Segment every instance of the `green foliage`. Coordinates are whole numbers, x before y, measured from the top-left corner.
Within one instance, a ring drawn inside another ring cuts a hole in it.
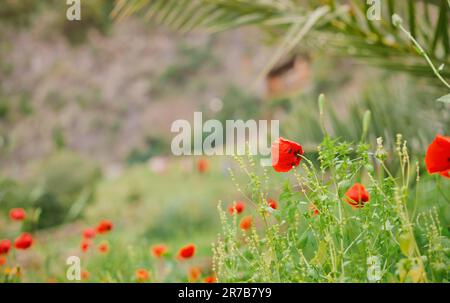
[[[55,20],[53,20],[49,31],[56,29],[62,33],[72,44],[77,44],[85,41],[88,32],[92,29],[96,29],[102,33],[106,33],[112,23],[109,15],[114,5],[114,1],[106,0],[98,0],[80,1],[82,21],[69,21],[66,17],[66,11],[69,6],[65,3],[67,1],[55,0],[38,1],[32,0],[3,0],[0,9],[0,24],[6,25],[26,27],[31,25],[34,17],[37,17],[43,11],[50,11],[54,12]]]
[[[1,22],[5,23],[9,23],[15,26],[28,26],[32,17],[42,5],[41,1],[27,0],[18,1],[16,0],[3,0],[0,9],[0,18]]]
[[[421,76],[434,77],[434,73],[408,38],[400,33],[390,17],[395,13],[408,21],[408,27],[414,37],[429,56],[431,61],[448,65],[450,56],[449,50],[448,25],[449,8],[446,0],[432,2],[424,1],[388,1],[388,5],[381,5],[381,20],[368,20],[367,15],[370,5],[358,0],[346,1],[331,0],[327,1],[285,1],[281,4],[275,1],[251,0],[201,0],[189,1],[167,0],[120,0],[112,12],[113,17],[121,19],[133,14],[139,14],[159,24],[165,24],[179,31],[184,32],[197,28],[206,28],[216,32],[246,25],[256,25],[261,29],[280,46],[261,73],[264,74],[284,55],[293,50],[300,44],[304,47],[335,52],[361,58],[366,62],[392,70],[398,70]],[[449,77],[448,69],[440,72],[445,77]],[[432,17],[433,13],[439,15],[436,22]]]
[[[110,27],[111,23],[109,16],[109,14],[115,2],[108,0],[90,0],[88,1],[81,1],[81,21],[70,21],[66,19],[66,14],[59,13],[59,18],[56,25],[68,39],[71,43],[76,44],[83,43],[86,39],[87,35],[90,30],[95,29],[101,33],[106,34]],[[56,1],[54,5],[55,5],[59,12],[65,12],[68,6],[65,3],[65,1]]]
[[[222,108],[218,113],[214,115],[214,119],[220,120],[223,124],[227,120],[236,120],[240,119],[245,121],[249,119],[253,119],[259,116],[261,107],[261,101],[255,96],[249,93],[241,88],[231,84],[225,88],[225,92],[221,100],[222,102]]]
[[[52,131],[53,142],[56,149],[61,149],[65,147],[65,141],[63,131],[61,128],[57,127],[55,127]]]
[[[127,158],[127,164],[135,164],[145,162],[151,158],[151,157],[164,154],[168,149],[169,145],[166,139],[158,137],[151,137],[151,136],[146,139],[146,147],[141,150],[137,149],[133,149],[130,153]]]
[[[49,157],[35,164],[32,176],[29,182],[34,191],[32,202],[34,208],[42,209],[37,228],[43,228],[48,227],[63,223],[67,219],[73,219],[82,213],[83,208],[90,199],[94,192],[96,183],[100,176],[100,171],[97,165],[75,153],[65,150],[61,150],[53,154]]]
[[[420,195],[423,200],[419,201],[414,186],[420,192],[420,179],[417,175],[418,170],[411,164],[406,143],[398,134],[391,155],[396,157],[400,167],[398,174],[394,175],[387,169],[384,160],[387,152],[379,139],[376,147],[363,141],[355,143],[326,136],[318,147],[318,167],[307,158],[303,158],[299,169],[293,169],[293,179],[288,179],[279,198],[279,206],[275,211],[267,206],[268,194],[263,181],[271,177],[266,171],[263,178],[253,172],[252,160],[239,159],[240,168],[248,174],[250,188],[245,194],[254,208],[252,212],[255,224],[249,231],[239,230],[236,214],[230,219],[219,206],[223,231],[215,247],[214,265],[220,282],[428,282],[449,282],[450,266],[448,239],[444,236],[437,212],[438,205],[445,205],[445,196],[434,189],[434,194]],[[345,192],[356,182],[363,183],[370,194],[370,200],[361,208],[353,208],[344,202]],[[443,193],[450,188],[446,184]],[[417,203],[421,204],[418,212]],[[317,209],[318,215],[312,210]]]
[[[176,56],[176,60],[166,67],[166,68],[158,78],[154,87],[153,90],[158,93],[163,91],[167,92],[168,87],[176,86],[178,87],[183,86],[187,86],[202,68],[215,65],[216,60],[212,53],[213,39],[209,39],[205,46],[192,46],[182,43],[177,47]]]
[[[336,102],[332,96],[328,101],[329,105],[324,109],[329,118],[326,122],[327,129],[333,136],[342,138],[349,141],[358,141],[362,134],[363,114],[365,110],[370,110],[372,117],[368,131],[368,139],[372,141],[381,136],[387,138],[385,143],[388,148],[393,148],[395,143],[392,139],[399,133],[410,139],[408,143],[412,157],[422,157],[426,148],[439,130],[447,131],[450,121],[445,112],[445,105],[434,101],[433,90],[422,87],[418,88],[412,81],[383,74],[390,81],[385,81],[381,84],[374,83],[370,80],[371,84],[362,88],[362,92],[357,101],[349,99],[339,101],[347,104],[344,112],[341,103]],[[295,140],[307,143],[307,150],[313,149],[308,146],[321,142],[322,132],[317,113],[315,109],[316,105],[312,96],[319,88],[315,88],[308,92],[291,99],[292,107],[288,117],[283,122],[283,133]],[[318,87],[326,88],[320,82]],[[331,90],[328,84],[327,90]],[[413,113],[421,113],[414,116]]]
[[[9,104],[3,96],[0,96],[0,120],[3,120],[7,118],[9,114],[10,110]]]

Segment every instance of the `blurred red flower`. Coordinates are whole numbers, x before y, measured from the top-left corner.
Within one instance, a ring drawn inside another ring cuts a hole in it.
[[[99,234],[103,234],[108,232],[112,230],[113,226],[112,222],[108,220],[101,220],[96,229]]]
[[[80,245],[80,248],[82,252],[87,252],[91,245],[91,241],[87,239],[83,239]]]
[[[188,244],[188,245],[181,247],[178,253],[178,257],[181,259],[188,259],[192,257],[195,253],[195,251],[196,249],[194,244]]]
[[[268,202],[269,207],[273,208],[271,209],[276,209],[278,208],[278,204],[276,200],[272,199],[269,199]]]
[[[315,205],[311,203],[309,206],[310,214],[311,217],[315,216],[319,214],[319,212]]]
[[[4,239],[0,241],[0,255],[3,255],[8,253],[11,247],[11,241],[7,239]]]
[[[216,283],[217,281],[215,276],[207,276],[209,277],[205,277],[203,281],[206,283]]]
[[[98,250],[99,252],[104,254],[108,252],[109,250],[109,244],[107,242],[103,242],[98,245]]]
[[[16,249],[23,249],[23,250],[27,249],[32,246],[33,242],[33,240],[32,236],[28,233],[22,233],[19,237],[15,239],[15,243],[14,244]]]
[[[193,282],[197,281],[200,277],[201,275],[201,271],[199,267],[193,266],[189,268],[188,273],[188,278],[189,282]]]
[[[208,170],[209,166],[209,163],[207,159],[203,158],[202,158],[197,161],[197,169],[200,173],[204,173]]]
[[[168,250],[166,245],[162,244],[156,244],[151,247],[151,252],[153,256],[159,258],[163,256],[167,251]]]
[[[437,173],[447,178],[450,178],[450,137],[448,136],[437,135],[433,141],[429,146],[426,153],[425,160],[426,165],[427,169],[430,174]]]
[[[247,216],[243,218],[242,218],[240,222],[240,228],[245,231],[249,230],[251,228],[252,224],[252,218],[251,216]]]
[[[363,207],[365,203],[369,201],[370,197],[369,193],[368,193],[363,185],[359,183],[355,183],[346,193],[346,196],[344,200],[351,206],[354,208],[359,208]]]
[[[239,214],[243,212],[245,208],[245,204],[241,201],[236,201],[234,204],[229,207],[229,210],[230,214]]]
[[[83,232],[83,238],[87,239],[91,239],[95,237],[96,233],[96,230],[93,228],[86,228]]]
[[[272,147],[272,165],[276,172],[288,172],[294,167],[298,166],[301,160],[301,156],[302,156],[304,152],[301,145],[295,142],[287,140],[281,137],[273,142]]]
[[[15,221],[21,221],[25,219],[26,215],[25,210],[22,208],[14,208],[10,210],[9,214],[11,219]]]
[[[149,272],[145,269],[141,268],[141,269],[136,270],[135,274],[137,282],[144,282],[149,280],[150,279],[150,275]]]
[[[7,261],[6,256],[2,255],[0,255],[0,266],[3,266],[6,262]]]
[[[82,271],[81,272],[81,279],[85,281],[89,279],[90,275],[90,273],[88,271],[84,270]]]

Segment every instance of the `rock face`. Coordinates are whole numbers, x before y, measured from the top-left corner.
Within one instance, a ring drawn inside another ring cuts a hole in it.
[[[47,37],[42,20],[34,21],[41,26],[25,28],[18,32],[7,31],[1,33],[4,46],[0,52],[1,61],[9,65],[0,72],[0,97],[8,103],[8,116],[0,119],[0,164],[3,173],[18,177],[23,175],[25,165],[29,162],[47,155],[54,150],[56,142],[95,159],[105,168],[124,162],[131,150],[143,147],[149,137],[170,141],[170,125],[177,118],[191,119],[193,111],[205,108],[211,112],[210,102],[221,96],[230,84],[243,88],[249,87],[272,51],[260,47],[259,39],[251,29],[228,32],[217,36],[201,33],[193,33],[182,37],[164,30],[150,27],[130,18],[127,22],[115,23],[106,36],[95,31],[89,32],[87,41],[74,47],[62,36]],[[254,94],[264,94],[263,82]]]

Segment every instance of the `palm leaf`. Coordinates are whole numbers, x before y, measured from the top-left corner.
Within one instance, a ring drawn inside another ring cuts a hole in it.
[[[248,25],[253,25],[279,38],[275,40],[279,45],[269,62],[262,70],[263,75],[283,56],[296,50],[302,40],[302,48],[306,45],[313,47],[325,45],[322,49],[365,59],[369,64],[374,63],[388,69],[406,72],[423,77],[434,77],[433,72],[428,68],[421,55],[413,46],[410,40],[400,33],[391,20],[393,12],[408,20],[407,27],[413,37],[422,45],[432,62],[438,65],[450,66],[450,51],[448,27],[449,17],[449,0],[440,0],[424,1],[416,0],[400,1],[388,0],[387,5],[383,5],[381,20],[368,20],[366,13],[368,7],[365,1],[355,0],[342,1],[334,0],[313,0],[309,1],[297,0],[118,0],[112,15],[118,21],[135,14],[140,15],[150,22],[167,26],[183,33],[199,28],[215,32]],[[449,77],[450,71],[444,70],[441,74],[445,77]],[[436,14],[437,20],[432,19]],[[306,37],[308,42],[304,43]]]

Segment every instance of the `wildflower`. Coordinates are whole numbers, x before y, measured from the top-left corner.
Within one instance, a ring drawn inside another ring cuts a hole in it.
[[[229,210],[230,214],[239,214],[243,212],[245,208],[245,204],[244,203],[240,201],[236,201],[233,205],[230,206]]]
[[[150,275],[149,272],[145,269],[141,268],[141,269],[136,270],[135,274],[137,282],[144,282],[149,280],[150,279]]]
[[[298,166],[301,160],[301,156],[302,156],[304,152],[300,144],[285,139],[280,137],[272,143],[272,165],[277,172],[288,172],[294,167]]]
[[[0,255],[0,266],[4,266],[2,265],[6,264],[7,259],[6,258],[4,255]]]
[[[206,283],[216,283],[217,281],[215,276],[207,276],[209,277],[205,277],[203,281]]]
[[[268,206],[273,209],[274,209],[274,210],[278,208],[278,204],[276,200],[272,199],[269,199],[268,202]]]
[[[426,165],[427,169],[430,174],[437,173],[447,178],[450,178],[450,137],[446,136],[436,135],[435,139],[429,146],[426,153],[425,160]]]
[[[98,251],[103,254],[108,253],[109,249],[109,246],[107,242],[103,242],[98,245]]]
[[[363,207],[365,203],[369,201],[370,197],[369,194],[366,190],[362,184],[356,183],[346,192],[345,196],[346,196],[344,200],[351,206],[354,208],[359,208]]]
[[[178,257],[181,259],[188,259],[192,257],[195,253],[195,245],[191,244],[189,244],[185,246],[181,247],[178,253]]]
[[[94,228],[86,228],[83,232],[83,238],[87,239],[91,239],[95,237],[96,232]]]
[[[17,221],[21,221],[25,219],[26,215],[25,210],[22,208],[14,208],[10,210],[9,215],[12,220]]]
[[[251,228],[252,224],[252,218],[251,216],[247,216],[243,218],[242,218],[240,222],[240,228],[245,231],[246,231]]]
[[[200,173],[204,173],[208,170],[209,164],[208,160],[204,158],[202,158],[197,161],[197,169]]]
[[[19,237],[15,239],[15,243],[14,244],[16,249],[23,249],[23,250],[27,249],[32,246],[33,242],[32,236],[30,234],[26,233],[22,233]]]
[[[90,274],[87,270],[83,270],[82,272],[81,270],[81,279],[85,281],[89,279]]]
[[[11,247],[11,241],[7,239],[4,239],[0,241],[0,255],[6,255],[9,251]]]
[[[101,220],[96,229],[97,231],[97,233],[102,234],[106,233],[112,230],[113,226],[112,222],[108,220]]]
[[[156,244],[151,247],[151,252],[154,257],[159,258],[163,256],[167,251],[167,249],[166,245],[162,244]]]
[[[80,245],[80,248],[82,252],[87,252],[91,245],[91,241],[90,241],[87,239],[83,239]]]
[[[197,281],[200,277],[201,275],[201,271],[199,267],[193,266],[189,268],[188,273],[188,278],[189,282],[193,282]]]
[[[310,213],[310,217],[313,217],[319,214],[319,212],[315,205],[311,203],[309,206]]]

